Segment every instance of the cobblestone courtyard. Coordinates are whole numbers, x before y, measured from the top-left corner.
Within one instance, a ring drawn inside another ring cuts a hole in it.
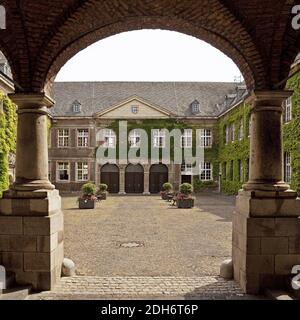
[[[196,202],[196,206],[193,210],[178,209],[157,197],[128,196],[124,197],[108,197],[107,201],[99,203],[96,210],[77,210],[76,198],[63,198],[63,204],[65,219],[65,256],[71,258],[76,264],[79,275],[112,277],[121,276],[183,276],[187,277],[213,275],[218,275],[220,264],[224,259],[231,256],[231,218],[234,207],[234,198],[215,195],[201,195]]]
[[[234,207],[234,198],[209,194],[203,194],[197,198],[196,207],[191,210],[182,210],[172,207],[166,202],[157,197],[141,197],[137,196],[117,197],[111,197],[97,205],[97,210],[77,210],[75,198],[63,198],[63,203],[65,218],[65,256],[74,260],[76,264],[78,277],[63,278],[53,291],[33,295],[28,298],[35,300],[118,299],[252,299],[262,298],[244,295],[234,281],[226,281],[218,277],[219,268],[222,261],[231,256],[231,218]]]

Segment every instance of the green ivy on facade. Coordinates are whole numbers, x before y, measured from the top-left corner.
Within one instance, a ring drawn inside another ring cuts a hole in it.
[[[3,191],[7,190],[9,186],[9,178],[8,171],[9,173],[8,153],[15,153],[16,149],[16,133],[17,119],[16,108],[15,106],[8,97],[1,93],[0,94],[0,148],[0,197]]]

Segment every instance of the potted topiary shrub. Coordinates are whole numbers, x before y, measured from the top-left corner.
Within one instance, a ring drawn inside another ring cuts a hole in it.
[[[177,207],[180,208],[193,208],[194,206],[194,198],[192,197],[193,187],[192,185],[188,183],[183,183],[185,184],[180,185],[180,192],[177,196],[176,203],[177,201]]]
[[[79,203],[79,209],[94,209],[95,207],[95,202],[97,201],[96,192],[96,187],[95,185],[91,183],[87,183],[82,186],[82,196],[78,199]]]
[[[168,182],[166,183],[164,183],[162,187],[162,190],[160,194],[161,194],[161,198],[164,200],[168,200],[168,196],[173,188],[172,184]]]
[[[100,184],[99,186],[99,190],[97,194],[98,201],[99,200],[106,200],[107,198],[107,194],[108,186],[105,184]]]

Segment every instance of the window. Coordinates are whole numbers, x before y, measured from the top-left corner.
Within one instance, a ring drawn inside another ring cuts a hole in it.
[[[291,163],[291,157],[289,152],[286,152],[284,155],[284,178],[285,182],[290,183],[291,181],[292,170]]]
[[[139,106],[135,105],[131,106],[131,111],[133,114],[137,114],[139,111]]]
[[[211,147],[212,145],[212,131],[209,129],[201,129],[200,132],[200,147]]]
[[[153,132],[153,144],[155,148],[164,148],[166,140],[165,131],[161,129],[155,129]]]
[[[89,177],[89,167],[87,162],[78,162],[77,165],[76,180],[79,181],[88,181]]]
[[[191,105],[191,110],[193,114],[196,114],[200,112],[200,105],[198,101],[196,99]]]
[[[58,147],[68,147],[69,145],[69,130],[67,129],[59,129],[58,132]]]
[[[248,129],[248,137],[252,136],[251,135],[251,128],[252,126],[251,117],[249,118]]]
[[[244,181],[244,173],[243,164],[241,160],[238,160],[239,172],[239,181],[242,182]]]
[[[292,119],[292,99],[290,96],[284,103],[284,121],[285,123],[291,121]]]
[[[78,129],[77,132],[77,146],[80,147],[88,147],[89,145],[89,130],[87,129]]]
[[[69,163],[67,162],[59,162],[58,165],[57,176],[57,180],[60,181],[69,181],[70,176],[69,173]]]
[[[244,131],[243,118],[240,123],[238,135],[238,138],[240,141],[243,140],[244,136]]]
[[[231,140],[232,142],[235,141],[236,127],[234,123],[231,125]]]
[[[184,175],[192,175],[192,164],[185,164],[185,163],[181,165],[181,174]]]
[[[140,147],[141,137],[139,131],[135,129],[136,130],[131,131],[129,135],[129,142],[130,146],[134,148],[138,148]]]
[[[80,102],[76,100],[77,101],[74,101],[72,105],[72,109],[74,113],[80,113],[81,111],[81,104]]]
[[[189,130],[184,130],[184,133],[181,138],[182,147],[185,148],[192,148],[192,138],[193,134],[191,129],[187,129]]]
[[[116,135],[114,131],[110,129],[106,129],[105,131],[104,138],[104,146],[107,148],[115,148],[116,146]]]
[[[230,127],[227,125],[225,128],[225,143],[228,144],[230,140]]]
[[[200,179],[203,181],[211,181],[212,179],[212,167],[211,163],[207,162],[202,162],[200,165]]]

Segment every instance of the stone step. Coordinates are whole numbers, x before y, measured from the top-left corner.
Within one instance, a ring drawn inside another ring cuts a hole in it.
[[[0,300],[26,300],[29,295],[30,295],[32,288],[31,286],[24,286],[20,287],[17,287],[9,289],[3,290],[2,295],[0,295]]]

